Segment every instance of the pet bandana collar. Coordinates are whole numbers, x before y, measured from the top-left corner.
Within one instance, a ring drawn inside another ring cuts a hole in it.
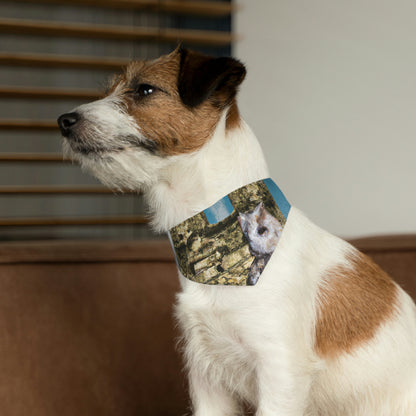
[[[233,191],[210,207],[172,228],[168,234],[175,256],[178,267],[185,277],[195,282],[212,285],[255,285],[276,247],[288,216],[290,205],[281,191],[272,180],[268,178],[252,183]]]

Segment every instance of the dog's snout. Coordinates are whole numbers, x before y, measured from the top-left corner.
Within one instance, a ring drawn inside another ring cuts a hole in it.
[[[76,112],[72,112],[70,113],[66,113],[60,116],[57,121],[63,136],[68,136],[71,131],[75,124],[76,125],[80,118],[80,115]]]

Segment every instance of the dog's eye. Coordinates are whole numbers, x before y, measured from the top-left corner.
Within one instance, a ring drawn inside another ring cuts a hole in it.
[[[148,96],[152,94],[156,91],[156,87],[152,86],[148,84],[140,84],[134,91],[134,95],[137,97],[144,97]]]
[[[259,227],[258,227],[257,231],[258,235],[262,235],[266,233],[267,233],[268,230],[267,227],[261,226]]]

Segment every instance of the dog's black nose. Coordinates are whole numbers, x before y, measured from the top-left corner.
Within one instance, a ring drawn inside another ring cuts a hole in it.
[[[66,113],[60,116],[57,121],[63,136],[68,136],[71,131],[71,130],[75,124],[79,121],[80,117],[78,113],[74,112],[70,113]]]

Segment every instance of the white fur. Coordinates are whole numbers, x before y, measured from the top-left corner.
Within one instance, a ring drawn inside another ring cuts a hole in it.
[[[195,416],[229,416],[239,414],[239,401],[247,401],[257,409],[256,416],[416,416],[416,324],[414,303],[399,289],[399,314],[380,328],[372,340],[360,346],[351,354],[343,354],[332,360],[319,357],[314,349],[317,292],[325,271],[334,266],[348,262],[347,255],[354,250],[350,245],[315,226],[300,211],[292,207],[279,243],[257,285],[246,287],[212,286],[195,283],[180,275],[182,291],[177,298],[176,314],[183,332],[183,345]],[[77,154],[78,160],[109,185],[143,190],[152,214],[154,227],[159,231],[164,231],[206,208],[230,192],[247,184],[269,176],[263,155],[255,136],[243,121],[239,127],[227,131],[223,115],[209,143],[197,152],[185,155],[160,157],[133,147],[95,159]],[[115,116],[107,113],[105,118],[113,124],[106,136],[109,143],[126,115],[119,111]],[[97,116],[109,102],[103,102],[93,110],[89,107],[80,108]],[[135,130],[134,123],[122,127]]]
[[[108,148],[110,150],[95,156],[90,153],[87,157],[71,148],[72,141],[63,140],[63,151],[66,156],[81,163],[82,167],[92,173],[107,186],[121,190],[125,189],[138,190],[151,185],[159,169],[168,162],[162,158],[154,156],[145,150],[132,145],[121,138],[131,136],[135,137],[139,142],[147,139],[140,133],[140,128],[133,117],[128,114],[116,88],[112,94],[103,99],[77,107],[76,110],[87,122],[82,130],[83,141],[94,147]],[[110,151],[115,147],[124,147],[124,151]]]

